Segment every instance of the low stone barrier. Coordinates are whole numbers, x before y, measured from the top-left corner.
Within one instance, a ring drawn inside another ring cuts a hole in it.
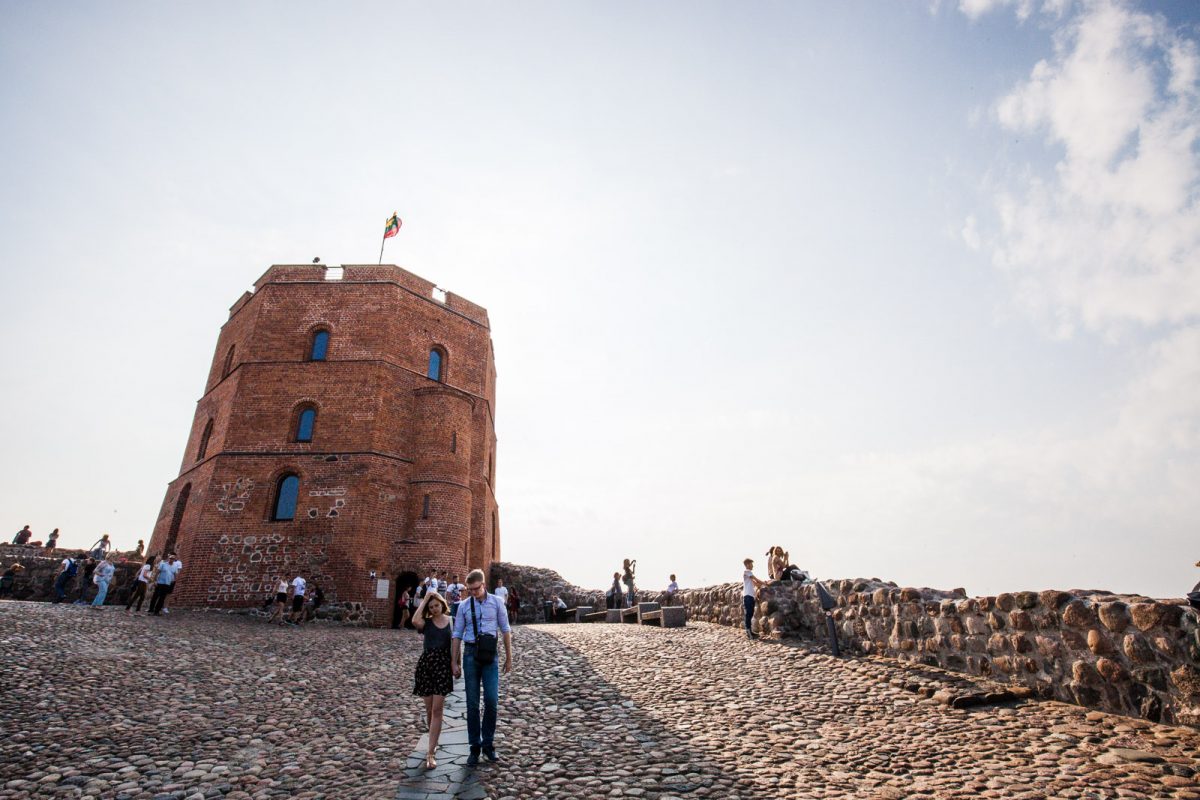
[[[10,599],[41,601],[53,600],[53,586],[61,568],[62,560],[67,557],[81,559],[87,555],[87,551],[58,549],[48,554],[40,547],[30,547],[7,544],[0,546],[0,572],[5,570],[15,563],[21,564],[25,569],[16,576]],[[113,564],[117,568],[104,604],[111,605],[125,602],[127,598],[127,586],[145,560],[134,559],[132,554],[117,553]],[[73,600],[80,588],[84,586],[83,567],[81,563],[77,576],[68,583],[67,590],[68,597]],[[87,586],[89,600],[95,596],[96,588],[88,581]]]
[[[890,656],[1031,688],[1040,696],[1154,721],[1200,726],[1200,617],[1183,602],[1090,591],[1026,591],[969,599],[962,590],[944,591],[911,588],[862,579],[824,582],[838,605],[832,610],[842,650]],[[826,639],[823,613],[813,587],[776,582],[759,592],[752,627],[763,636]],[[678,592],[674,602],[687,606],[689,618],[734,626],[742,625],[742,586],[737,583]]]

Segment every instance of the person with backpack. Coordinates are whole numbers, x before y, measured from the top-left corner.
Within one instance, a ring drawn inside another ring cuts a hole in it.
[[[68,557],[63,559],[60,570],[54,585],[54,596],[53,603],[60,603],[66,599],[66,588],[69,583],[74,580],[78,572],[78,562],[74,559]]]

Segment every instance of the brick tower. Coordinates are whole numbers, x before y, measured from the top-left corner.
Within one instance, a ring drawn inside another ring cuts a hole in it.
[[[186,566],[170,602],[176,605],[236,607],[260,604],[281,576],[290,581],[298,571],[322,586],[329,602],[359,603],[377,626],[392,622],[398,590],[437,569],[464,577],[470,567],[487,568],[499,555],[498,507],[495,496],[495,369],[487,310],[451,293],[437,298],[434,284],[395,266],[275,265],[233,305],[221,331],[203,395],[198,403],[179,476],[170,484],[147,552],[161,554],[174,548]]]

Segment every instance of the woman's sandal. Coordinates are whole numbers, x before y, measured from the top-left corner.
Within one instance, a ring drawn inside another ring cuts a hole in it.
[[[437,768],[437,762],[433,754],[427,754],[425,761],[425,765],[426,769],[431,770]]]

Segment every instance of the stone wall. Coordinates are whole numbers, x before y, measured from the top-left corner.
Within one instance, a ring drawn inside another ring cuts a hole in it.
[[[41,547],[25,547],[9,544],[0,546],[0,572],[18,562],[26,569],[17,576],[14,585],[12,599],[42,601],[53,600],[53,585],[60,571],[62,559],[66,557],[79,558],[86,556],[86,551],[58,549],[48,556]],[[125,602],[126,596],[124,588],[137,572],[144,560],[133,558],[133,554],[117,554],[115,563],[116,572],[106,599],[106,606]],[[78,575],[67,588],[67,597],[74,601],[80,588],[84,588],[82,563]],[[96,588],[89,580],[86,584],[88,601],[95,597]]]
[[[961,589],[950,592],[909,588],[862,579],[825,582],[838,604],[832,612],[843,651],[883,655],[986,677],[991,680],[1033,688],[1040,696],[1154,721],[1200,726],[1200,617],[1181,600],[1160,601],[1149,598],[1081,590],[1004,593],[994,597],[967,598]],[[769,637],[826,638],[824,618],[813,587],[775,582],[759,593],[753,623],[756,632]],[[689,619],[735,626],[743,624],[740,583],[681,591],[676,600],[688,608]]]

